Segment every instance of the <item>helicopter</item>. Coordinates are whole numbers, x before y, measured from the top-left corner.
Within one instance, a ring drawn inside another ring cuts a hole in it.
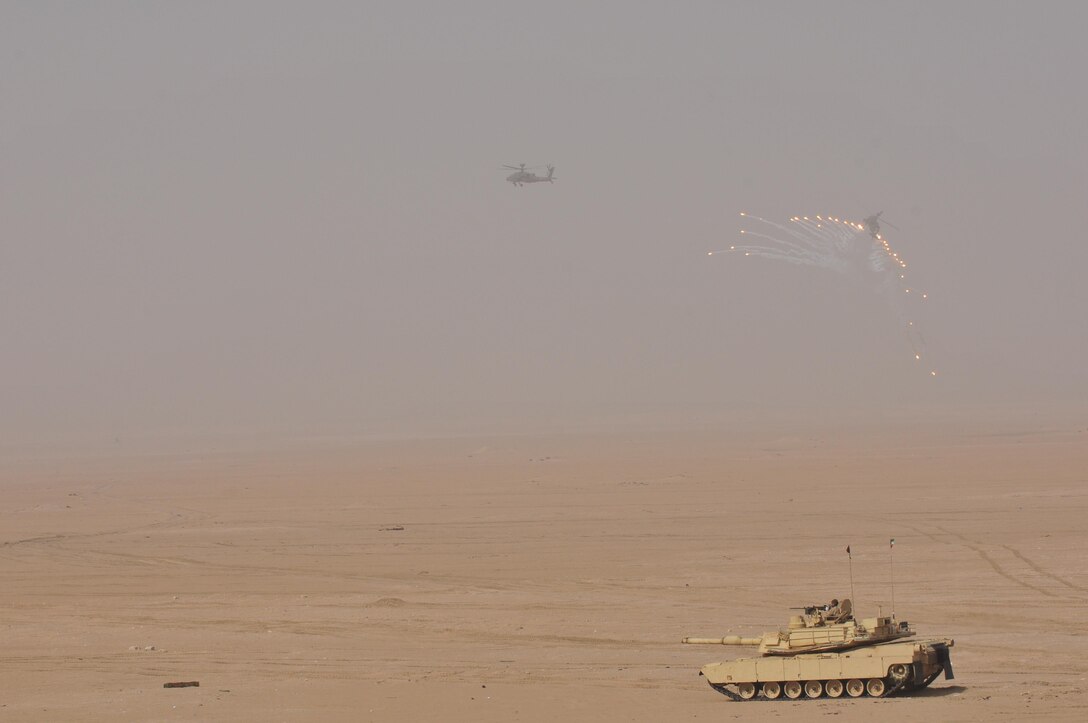
[[[880,211],[875,214],[865,218],[863,220],[868,232],[874,239],[878,239],[880,236],[880,218],[884,211]],[[884,221],[885,224],[894,229],[898,230],[897,227],[890,223],[891,222]]]
[[[526,169],[526,165],[523,163],[518,166],[503,165],[503,168],[516,171],[506,178],[506,181],[510,182],[516,187],[521,186],[527,183],[553,182],[554,165],[546,165],[548,172],[546,176],[539,176],[532,172]]]

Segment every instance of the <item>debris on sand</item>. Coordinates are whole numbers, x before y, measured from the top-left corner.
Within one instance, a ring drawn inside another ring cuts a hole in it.
[[[163,688],[174,688],[195,687],[199,687],[200,684],[199,681],[182,681],[180,682],[168,682],[163,684]]]
[[[379,531],[402,531],[405,529],[404,526],[398,525],[389,526],[380,528],[379,527]]]

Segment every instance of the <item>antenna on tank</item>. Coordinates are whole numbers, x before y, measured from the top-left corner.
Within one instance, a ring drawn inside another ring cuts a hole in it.
[[[895,618],[894,580],[894,567],[893,554],[895,543],[895,538],[891,538],[889,545],[889,562],[891,591],[891,597],[892,617]]]
[[[856,606],[856,602],[854,594],[854,588],[852,572],[852,559],[851,548],[849,545],[845,548],[848,555],[849,573],[850,582],[851,602]]]

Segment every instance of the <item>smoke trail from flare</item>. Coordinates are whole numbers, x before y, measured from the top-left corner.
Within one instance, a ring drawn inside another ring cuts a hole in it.
[[[748,222],[740,232],[741,240],[727,250],[707,252],[710,257],[724,252],[741,253],[746,256],[820,268],[864,280],[879,293],[884,294],[898,317],[916,361],[923,362],[928,356],[924,339],[908,312],[906,300],[909,296],[919,302],[929,298],[927,294],[907,284],[906,274],[907,264],[891,246],[874,221],[873,226],[833,216],[793,216],[785,225],[741,212],[741,216]],[[930,376],[937,376],[936,370],[930,369]]]

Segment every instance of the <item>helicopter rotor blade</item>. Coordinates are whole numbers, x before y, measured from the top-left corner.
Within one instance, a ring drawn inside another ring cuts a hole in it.
[[[898,231],[899,230],[900,230],[898,227],[891,223],[887,221],[882,219],[880,223]]]

